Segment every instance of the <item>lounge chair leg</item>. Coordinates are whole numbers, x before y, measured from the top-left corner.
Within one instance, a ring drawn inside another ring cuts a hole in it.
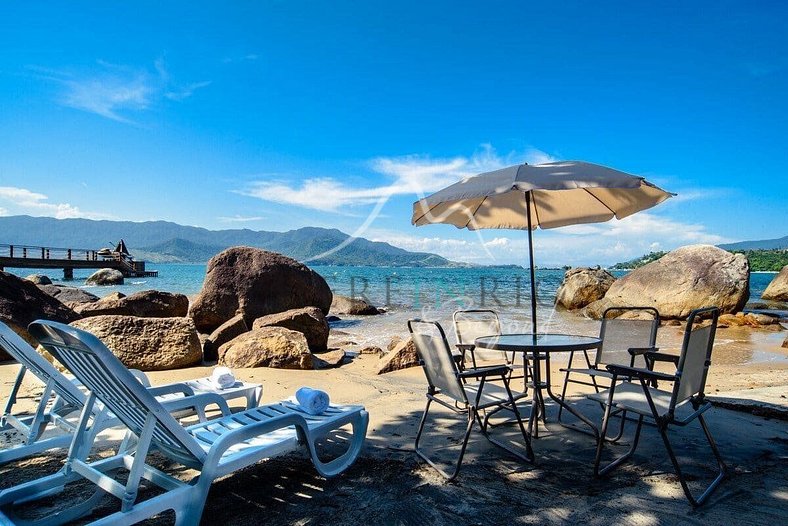
[[[708,441],[717,462],[719,470],[715,479],[711,482],[697,499],[691,493],[667,435],[667,426],[659,426],[659,431],[664,443],[669,456],[686,497],[693,507],[699,507],[705,502],[725,477],[727,473],[727,468],[722,458],[704,419],[702,414],[698,418],[703,431]]]

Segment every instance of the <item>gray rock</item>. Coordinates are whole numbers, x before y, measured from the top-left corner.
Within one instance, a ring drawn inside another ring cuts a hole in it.
[[[784,301],[788,301],[788,265],[786,265],[772,280],[762,294],[762,298],[766,300]]]
[[[739,312],[747,302],[749,294],[749,264],[744,254],[734,254],[710,245],[692,245],[679,248],[615,281],[603,298],[616,306],[651,306],[657,308],[662,318],[685,319],[693,309],[709,306],[718,306],[723,313]]]
[[[315,307],[308,307],[300,309],[294,309],[279,313],[267,315],[254,320],[252,330],[267,326],[278,326],[301,332],[305,336],[311,351],[316,352],[326,351],[329,332],[329,326],[324,315],[320,309]]]
[[[603,297],[615,280],[615,277],[605,270],[598,268],[578,267],[566,271],[563,281],[557,291],[555,303],[571,310],[580,309]]]
[[[242,315],[237,315],[224,323],[214,330],[207,338],[203,345],[203,358],[207,361],[213,361],[218,360],[218,351],[221,346],[244,333],[250,331]]]
[[[383,374],[407,368],[414,367],[419,365],[419,360],[414,342],[410,339],[402,341],[380,359],[378,366],[377,374]]]
[[[230,367],[242,368],[255,367],[267,367],[289,369],[313,369],[313,359],[303,334],[281,327],[263,327],[242,334],[219,348],[219,362]]]
[[[295,260],[276,253],[248,247],[233,247],[218,254],[209,261],[203,288],[190,308],[190,314],[199,330],[208,333],[237,314],[243,315],[248,326],[256,319],[266,315],[311,306],[319,308],[325,316],[331,304],[332,293],[324,279],[318,274]]]
[[[73,287],[57,284],[52,284],[48,285],[38,285],[39,289],[72,308],[77,305],[97,301],[99,297],[81,288]]]
[[[105,268],[97,271],[87,278],[85,282],[86,285],[96,285],[100,286],[119,285],[124,284],[124,276],[119,270]]]
[[[324,369],[337,367],[343,364],[346,355],[344,350],[339,349],[337,350],[333,350],[326,352],[317,354],[313,354],[313,365],[315,369]]]
[[[37,285],[51,285],[52,283],[51,279],[48,276],[40,274],[32,274],[23,279],[25,279],[32,282]]]
[[[352,315],[374,315],[381,314],[379,310],[364,300],[340,295],[335,295],[334,294],[330,309],[331,314]]]
[[[84,304],[74,309],[84,317],[103,315],[122,315],[142,317],[186,317],[188,309],[188,299],[185,295],[153,290],[139,291],[126,297],[120,293],[113,293],[95,302]]]
[[[202,353],[198,334],[191,319],[186,317],[172,318],[151,318],[111,315],[104,315],[87,318],[73,322],[72,325],[92,333],[97,337],[128,367],[145,371],[164,370],[191,366],[201,363]]]

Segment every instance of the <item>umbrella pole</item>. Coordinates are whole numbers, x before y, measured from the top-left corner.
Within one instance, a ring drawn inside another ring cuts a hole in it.
[[[526,203],[528,238],[529,251],[530,273],[531,299],[531,328],[534,335],[537,333],[536,295],[535,276],[534,257],[532,233],[531,210],[531,192],[529,191],[525,193]]]

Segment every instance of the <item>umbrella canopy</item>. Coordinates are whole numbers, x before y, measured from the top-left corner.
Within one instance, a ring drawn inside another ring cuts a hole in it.
[[[531,231],[540,226],[547,229],[576,224],[602,222],[615,218],[620,219],[654,206],[675,194],[664,191],[640,177],[599,165],[580,161],[562,161],[535,165],[521,164],[474,176],[454,184],[414,203],[412,223],[417,226],[436,223],[450,224],[459,228],[478,229],[528,229],[531,291],[532,333],[536,333],[536,297],[532,238]]]

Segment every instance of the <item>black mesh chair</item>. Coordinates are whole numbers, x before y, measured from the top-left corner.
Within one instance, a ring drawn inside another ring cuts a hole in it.
[[[694,507],[704,503],[726,475],[726,467],[704,418],[704,413],[713,406],[705,398],[704,390],[709,369],[719,311],[715,306],[692,311],[688,319],[680,355],[671,355],[654,351],[643,353],[647,368],[618,365],[607,365],[606,370],[612,374],[610,389],[589,395],[589,398],[606,405],[595,458],[594,471],[597,476],[604,475],[632,456],[637,447],[644,419],[652,420],[662,439],[686,497]],[[718,474],[696,499],[691,492],[670,442],[668,430],[673,426],[683,427],[698,419],[718,466]],[[624,412],[638,415],[634,436],[629,451],[600,469],[601,456],[605,442],[604,438],[611,416]],[[676,366],[675,372],[670,374],[652,371],[655,361],[671,362]],[[673,382],[672,390],[661,390],[651,386],[652,381]],[[616,382],[621,377],[633,378],[631,382]],[[677,409],[686,414],[685,407],[691,411],[684,416],[677,415]]]
[[[523,422],[515,402],[518,394],[510,389],[508,376],[511,369],[506,365],[461,370],[454,359],[443,329],[438,323],[418,320],[408,320],[408,326],[428,382],[427,402],[416,437],[415,446],[417,454],[448,480],[454,479],[459,472],[470,435],[476,422],[481,432],[490,442],[523,460],[531,462],[534,458],[529,435]],[[467,423],[459,454],[452,472],[448,474],[420,448],[420,442],[431,405],[433,401],[458,414],[465,414]],[[525,454],[490,436],[489,415],[503,408],[512,411],[525,445]],[[498,380],[493,384],[492,379]]]

